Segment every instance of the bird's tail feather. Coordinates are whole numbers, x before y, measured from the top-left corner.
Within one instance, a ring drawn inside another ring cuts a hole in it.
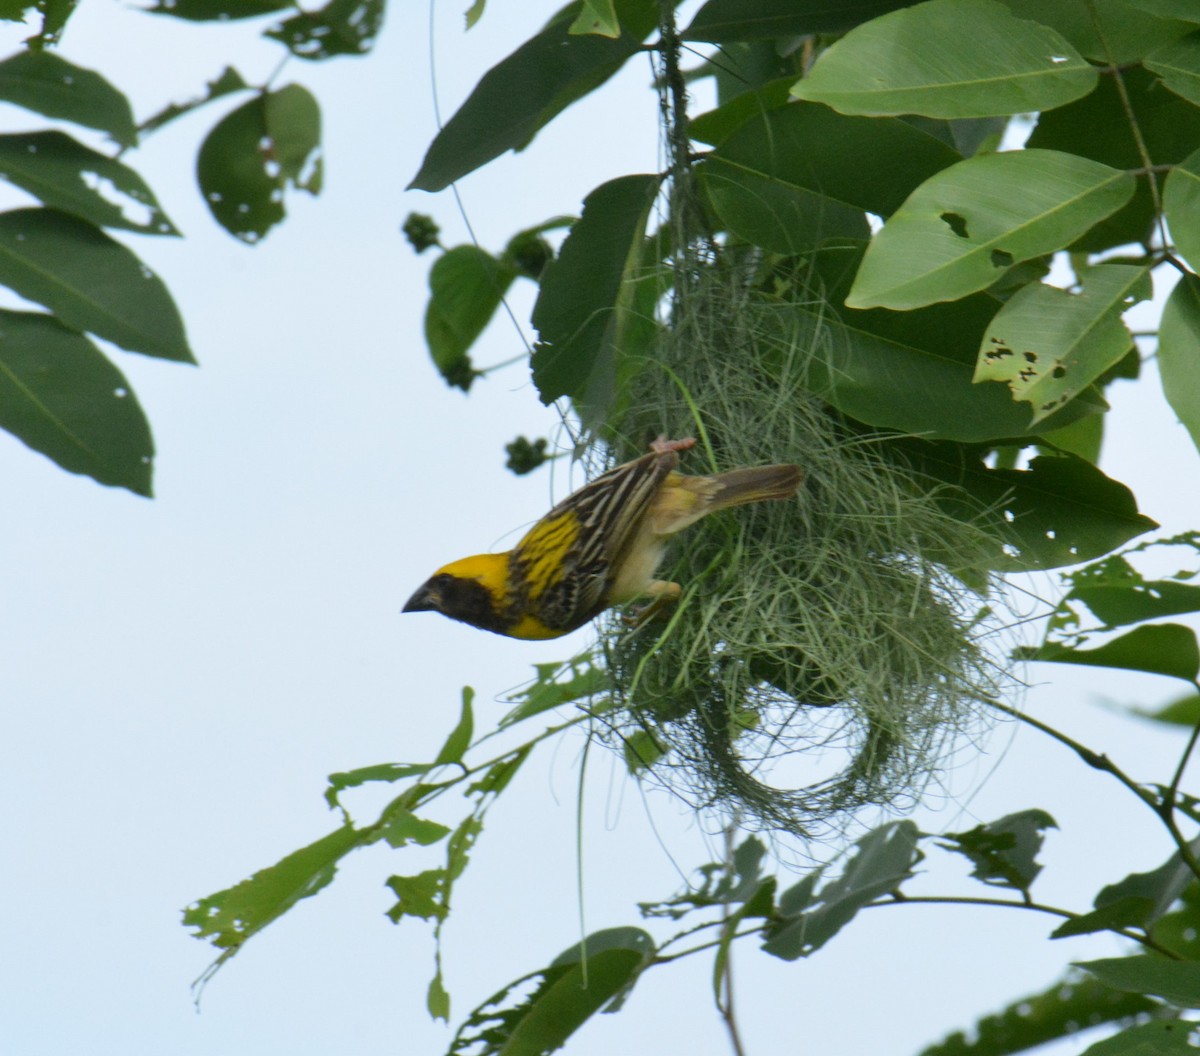
[[[767,466],[742,468],[719,473],[712,478],[719,486],[712,498],[709,512],[758,501],[785,500],[795,495],[804,478],[804,473],[801,467],[791,464],[779,464]]]

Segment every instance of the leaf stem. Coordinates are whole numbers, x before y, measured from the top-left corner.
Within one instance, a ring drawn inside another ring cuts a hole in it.
[[[993,707],[1042,732],[1069,748],[1090,767],[1110,774],[1148,806],[1163,823],[1176,846],[1182,860],[1196,877],[1200,880],[1200,862],[1178,825],[1174,815],[1176,786],[1172,785],[1160,798],[1133,780],[1105,754],[1096,752],[1058,730],[997,700],[988,700]],[[1176,781],[1181,777],[1183,767],[1200,734],[1194,733],[1176,775]]]
[[[890,898],[865,904],[864,908],[870,908],[909,903],[970,905],[1003,907],[1030,910],[1070,920],[1079,919],[1078,913],[1030,900],[1016,901],[1005,899],[974,896],[907,896],[894,892]],[[1171,959],[1184,960],[1180,954],[1160,944],[1149,936],[1123,928],[1109,926],[1103,930],[1110,931]]]

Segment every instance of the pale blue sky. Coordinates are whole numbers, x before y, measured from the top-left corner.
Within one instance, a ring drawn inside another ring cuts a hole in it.
[[[150,416],[159,452],[152,503],[64,473],[6,436],[0,439],[7,498],[0,616],[7,722],[0,749],[6,867],[0,875],[5,956],[0,957],[0,1050],[26,1056],[443,1053],[451,1035],[423,1012],[433,944],[420,922],[388,923],[386,875],[428,867],[432,855],[376,847],[350,858],[334,885],[257,938],[214,979],[197,1016],[187,987],[213,957],[179,926],[179,910],[329,831],[338,821],[322,801],[325,774],[377,762],[429,760],[456,719],[460,685],[475,685],[481,727],[494,723],[533,663],[564,658],[588,637],[541,644],[511,642],[429,615],[400,617],[400,605],[433,568],[452,557],[501,544],[569,489],[567,469],[517,479],[502,469],[504,442],[553,428],[521,366],[479,383],[469,397],[445,388],[426,359],[421,326],[429,256],[415,258],[397,230],[410,209],[434,213],[449,245],[467,237],[450,197],[403,192],[434,129],[425,5],[394,3],[374,57],[315,65],[292,61],[276,83],[306,83],[324,106],[326,189],[318,201],[294,195],[287,223],[250,250],[210,221],[192,181],[194,146],[228,101],[176,123],[129,156],[188,238],[126,240],[163,277],[181,305],[199,370],[114,352]],[[1029,913],[908,907],[870,911],[810,961],[785,965],[748,947],[736,953],[738,998],[747,1046],[753,1055],[907,1053],[1013,998],[1048,984],[1066,961],[1117,952],[1105,938],[1048,944],[1049,923]],[[445,965],[456,1019],[505,983],[544,964],[578,937],[575,795],[581,738],[543,751],[492,813],[446,928]],[[1034,805],[1058,816],[1042,883],[1045,901],[1082,908],[1079,895],[1164,859],[1169,845],[1128,796],[1031,732],[1002,726],[977,755],[960,754],[921,825],[960,828]],[[524,155],[505,157],[461,185],[468,214],[484,246],[499,248],[516,229],[577,208],[581,196],[605,178],[659,166],[648,67],[634,61],[615,84],[547,129]],[[615,760],[592,753],[584,814],[585,910],[588,928],[638,923],[635,901],[669,896],[680,886],[677,871],[710,859],[705,825],[657,792],[644,799]],[[153,18],[107,0],[86,0],[66,30],[63,57],[103,72],[132,98],[138,118],[195,91],[230,62],[252,81],[269,75],[280,49],[257,42],[250,25],[210,27]],[[1200,525],[1196,454],[1149,382],[1116,386],[1106,470],[1135,487],[1145,511],[1173,530]],[[711,1001],[707,958],[651,971],[620,1014],[596,1019],[566,1049],[573,1056],[649,1051],[723,1055],[729,1050]],[[1165,679],[1076,675],[1039,666],[1024,705],[1152,780],[1170,774],[1180,737],[1117,719],[1092,701],[1162,702],[1176,691]],[[494,1],[478,29],[461,33],[462,2],[438,5],[438,88],[448,114],[487,67],[528,36],[548,11]],[[504,319],[487,333],[476,362],[500,362],[522,347]],[[41,118],[4,106],[4,131],[43,126]],[[3,27],[7,54],[26,33]],[[514,297],[517,316],[528,315],[528,290]],[[18,192],[0,191],[0,205],[25,204]]]

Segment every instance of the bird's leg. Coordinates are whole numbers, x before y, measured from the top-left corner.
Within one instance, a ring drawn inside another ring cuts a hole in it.
[[[693,447],[696,442],[695,438],[689,437],[676,440],[669,440],[664,433],[649,444],[651,451],[657,454],[662,454],[675,451],[685,451]]]
[[[653,599],[623,616],[624,621],[633,629],[637,629],[678,601],[682,593],[682,587],[677,583],[659,580],[653,580],[645,592]]]

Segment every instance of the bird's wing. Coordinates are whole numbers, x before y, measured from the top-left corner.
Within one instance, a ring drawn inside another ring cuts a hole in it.
[[[567,595],[558,602],[581,616],[581,622],[603,607],[611,575],[623,559],[648,512],[663,481],[679,462],[675,450],[655,451],[610,470],[563,500],[535,525],[516,547],[514,556],[531,570],[554,563],[559,576],[533,576],[542,581],[543,589],[553,587]],[[558,551],[551,558],[547,551]]]

